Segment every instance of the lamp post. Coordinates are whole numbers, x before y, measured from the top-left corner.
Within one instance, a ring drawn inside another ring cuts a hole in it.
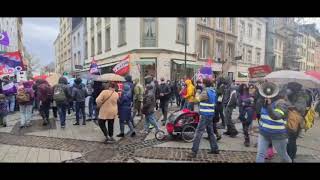
[[[184,75],[185,73],[185,80],[187,77],[187,56],[186,58],[187,54],[187,18],[183,19],[185,20],[185,60],[184,65],[185,71]]]

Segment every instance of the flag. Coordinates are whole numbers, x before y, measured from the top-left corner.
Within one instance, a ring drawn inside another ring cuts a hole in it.
[[[116,74],[120,75],[124,75],[128,73],[130,69],[130,62],[129,64],[130,59],[130,55],[128,55],[118,63],[113,69],[113,70],[115,73]]]
[[[93,58],[95,57],[93,57],[89,70],[90,74],[95,74],[99,73],[98,66],[96,60]]]
[[[5,46],[9,46],[9,38],[7,32],[3,32],[1,33],[0,31],[0,44],[4,45]]]
[[[213,78],[213,74],[211,66],[212,66],[213,62],[211,58],[209,58],[206,64],[198,70],[197,78],[200,80],[207,78],[211,79]]]
[[[21,55],[19,51],[15,51],[17,52],[8,52],[0,54],[0,75],[5,74],[12,74],[16,72],[20,72],[20,71],[24,70],[24,67]]]

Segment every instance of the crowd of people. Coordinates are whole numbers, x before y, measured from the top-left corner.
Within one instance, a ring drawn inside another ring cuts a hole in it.
[[[133,119],[137,116],[145,119],[143,133],[149,133],[153,127],[158,132],[160,128],[154,113],[160,108],[163,117],[160,121],[164,126],[168,119],[169,106],[175,102],[180,109],[187,109],[199,112],[201,118],[195,134],[191,156],[196,157],[203,132],[207,132],[211,147],[210,153],[219,154],[218,142],[222,137],[218,129],[226,129],[223,135],[233,138],[237,137],[238,131],[232,118],[233,111],[238,107],[239,111],[239,119],[242,125],[244,137],[243,145],[249,147],[253,121],[258,119],[259,125],[259,136],[257,144],[257,162],[264,162],[266,158],[271,158],[274,148],[285,163],[294,161],[297,150],[296,141],[302,129],[300,125],[290,129],[287,125],[291,118],[304,117],[312,101],[312,97],[299,83],[287,83],[276,97],[269,99],[264,98],[259,91],[259,86],[264,82],[260,81],[255,84],[243,84],[237,85],[228,78],[220,77],[213,81],[208,79],[194,83],[191,79],[175,81],[166,80],[160,77],[160,83],[151,76],[145,76],[143,86],[138,79],[132,80],[131,75],[126,75],[121,92],[117,83],[113,82],[104,83],[90,80],[87,84],[82,83],[81,79],[77,78],[72,86],[68,85],[68,81],[64,76],[60,77],[57,85],[52,86],[45,80],[27,81],[16,84],[8,78],[3,78],[0,97],[0,122],[2,126],[6,126],[6,116],[15,111],[15,102],[19,103],[19,110],[21,114],[20,123],[20,128],[27,128],[32,125],[31,120],[34,109],[38,110],[43,120],[43,126],[50,126],[49,113],[51,107],[55,118],[59,119],[61,128],[66,128],[66,115],[74,111],[77,118],[73,126],[86,125],[86,121],[96,121],[106,138],[105,143],[113,143],[114,122],[119,117],[120,131],[117,137],[125,137],[125,124],[130,128],[129,135],[133,138],[136,134],[135,125]],[[89,98],[88,113],[85,107],[86,98]]]

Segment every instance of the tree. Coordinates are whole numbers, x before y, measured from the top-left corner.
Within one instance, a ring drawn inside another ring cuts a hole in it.
[[[39,70],[40,66],[41,67],[40,63],[40,59],[39,58],[35,56],[30,53],[24,48],[24,58],[27,63],[27,78],[29,79],[33,78],[33,72]]]

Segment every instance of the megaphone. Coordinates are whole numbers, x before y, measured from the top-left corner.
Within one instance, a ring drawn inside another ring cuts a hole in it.
[[[261,84],[258,88],[260,94],[265,98],[272,98],[276,97],[279,93],[280,90],[279,87],[275,84],[271,82],[265,82]]]

